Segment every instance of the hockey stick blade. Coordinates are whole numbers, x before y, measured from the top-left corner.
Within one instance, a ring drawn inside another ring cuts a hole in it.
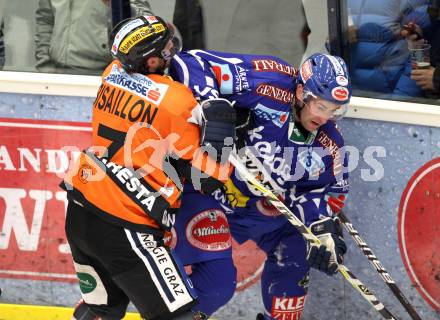
[[[303,223],[300,219],[296,217],[282,201],[278,199],[274,193],[262,185],[248,170],[241,162],[236,154],[232,152],[228,158],[231,163],[240,174],[241,178],[245,179],[249,183],[263,194],[267,199],[278,211],[284,215],[287,219],[301,234],[310,245],[319,245],[320,241]],[[343,277],[361,294],[364,299],[368,301],[379,314],[385,319],[392,320],[397,320],[391,313],[374,295],[360,280],[356,278],[352,272],[344,265],[340,264],[338,270]]]
[[[353,226],[351,222],[345,214],[342,211],[337,214],[347,231],[352,237],[358,246],[376,270],[379,274],[382,279],[388,286],[399,301],[411,317],[414,320],[422,320],[414,308],[395,283],[395,282],[388,273],[381,262],[380,262],[364,240],[360,236],[357,230]]]

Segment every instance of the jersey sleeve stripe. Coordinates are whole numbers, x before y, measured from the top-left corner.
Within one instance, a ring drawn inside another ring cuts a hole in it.
[[[172,312],[189,303],[194,300],[190,293],[188,291],[179,272],[174,264],[169,252],[164,247],[154,246],[148,247],[140,238],[147,236],[125,229],[126,234],[133,250],[144,263],[155,285],[168,308]],[[149,235],[148,236],[147,242],[152,243],[153,237]],[[173,279],[173,283],[168,283],[169,279]]]

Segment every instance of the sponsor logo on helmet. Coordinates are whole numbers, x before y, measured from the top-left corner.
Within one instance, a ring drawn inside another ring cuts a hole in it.
[[[341,75],[340,75],[336,77],[336,82],[341,86],[347,86],[348,84],[348,80],[345,76]]]
[[[144,21],[140,19],[136,19],[129,22],[122,27],[118,32],[115,37],[115,39],[112,48],[112,53],[115,54],[117,53],[117,48],[119,47],[120,43],[125,36],[130,32],[136,28],[144,24]]]
[[[155,23],[157,24],[153,24],[152,26],[154,29],[156,34],[159,33],[160,33],[166,30],[165,26],[161,23]]]
[[[345,87],[339,86],[334,88],[333,88],[331,92],[332,96],[335,100],[341,101],[345,101],[348,99],[349,93],[348,89]]]
[[[155,16],[147,15],[148,16],[144,16],[146,20],[150,23],[154,23],[159,22],[157,18]]]
[[[225,215],[221,210],[215,209],[203,211],[194,216],[188,224],[186,230],[186,236],[190,244],[197,248],[208,251],[220,251],[225,250],[231,247],[231,237],[228,223]]]
[[[268,121],[272,121],[276,126],[281,127],[283,126],[288,119],[290,113],[286,112],[280,111],[269,108],[259,103],[255,108],[254,112],[257,117],[264,120]]]
[[[271,99],[284,103],[289,103],[293,102],[294,96],[293,92],[270,85],[262,83],[257,87],[256,92],[257,94],[268,97]]]
[[[145,26],[135,31],[123,40],[119,48],[119,51],[126,54],[138,43],[143,40],[157,34],[165,32],[166,28],[162,23],[157,23],[150,26]]]
[[[300,70],[300,74],[303,81],[304,82],[308,81],[313,74],[313,72],[310,60],[307,60],[307,61],[303,63]]]
[[[336,57],[329,55],[325,55],[329,60],[333,66],[335,73],[337,76],[340,75],[345,75],[344,69],[341,63]]]
[[[117,52],[117,48],[115,44],[113,44],[112,47],[111,52],[114,54],[118,53]]]

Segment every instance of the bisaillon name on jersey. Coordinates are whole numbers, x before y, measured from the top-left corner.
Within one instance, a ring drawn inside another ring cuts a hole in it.
[[[131,122],[144,122],[151,125],[157,115],[158,109],[157,107],[150,104],[143,99],[139,98],[119,89],[107,84],[101,86],[94,104],[94,107],[123,119],[127,119]]]

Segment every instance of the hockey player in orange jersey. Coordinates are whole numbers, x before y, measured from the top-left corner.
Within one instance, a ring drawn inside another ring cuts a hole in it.
[[[73,261],[78,276],[83,301],[75,308],[74,319],[122,319],[131,300],[143,318],[154,320],[165,319],[204,319],[202,314],[193,315],[190,310],[196,301],[196,294],[177,257],[163,243],[164,232],[171,229],[178,211],[183,179],[190,182],[203,192],[210,193],[228,179],[230,169],[227,159],[234,136],[235,112],[230,103],[223,99],[210,100],[199,105],[188,88],[162,75],[173,55],[181,49],[181,40],[175,27],[156,16],[143,16],[125,20],[116,26],[111,35],[111,52],[115,59],[105,70],[102,76],[102,82],[93,105],[93,147],[83,152],[75,166],[63,181],[62,186],[68,193],[69,202],[66,219],[66,235],[72,250]]]

